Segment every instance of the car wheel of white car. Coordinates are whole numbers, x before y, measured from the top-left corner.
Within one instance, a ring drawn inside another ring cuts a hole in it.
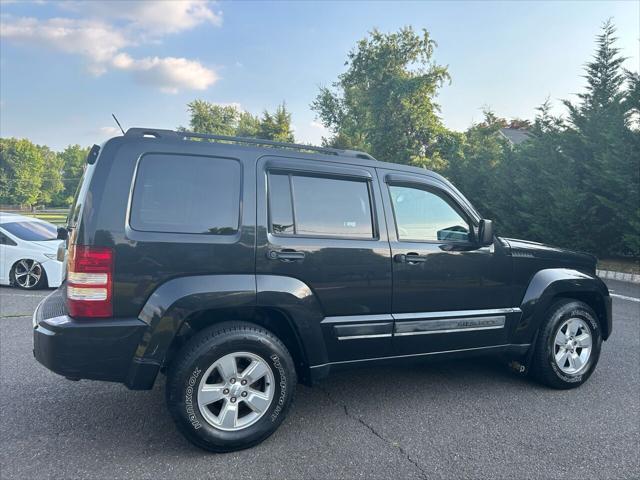
[[[23,289],[36,289],[44,287],[47,283],[45,270],[39,262],[29,259],[22,259],[15,263],[12,268],[10,274],[10,278],[11,284]]]

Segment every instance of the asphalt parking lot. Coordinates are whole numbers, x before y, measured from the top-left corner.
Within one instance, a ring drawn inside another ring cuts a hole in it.
[[[614,335],[604,346],[598,368],[588,383],[573,391],[552,391],[510,372],[502,363],[488,359],[436,363],[397,368],[372,368],[336,373],[314,388],[298,386],[296,402],[283,426],[259,447],[230,454],[209,454],[192,447],[175,429],[163,402],[163,379],[149,392],[134,392],[116,384],[86,381],[70,382],[39,365],[32,356],[31,311],[48,292],[26,292],[0,287],[0,478],[237,478],[242,480],[272,478],[564,478],[638,478],[640,474],[640,301],[640,285],[608,281],[614,296]]]

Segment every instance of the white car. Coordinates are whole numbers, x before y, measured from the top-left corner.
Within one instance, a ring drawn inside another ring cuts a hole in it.
[[[0,212],[0,285],[12,285],[25,289],[33,289],[51,287],[57,287],[61,284],[63,271],[62,262],[57,260],[57,250],[62,241],[57,239],[57,228],[53,224],[33,218],[15,214]]]

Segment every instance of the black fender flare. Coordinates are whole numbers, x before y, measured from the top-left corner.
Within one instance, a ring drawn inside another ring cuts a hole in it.
[[[602,309],[595,309],[601,319],[604,340],[610,335],[612,318],[611,313],[611,300],[608,289],[602,280],[594,275],[572,269],[560,268],[539,270],[530,281],[520,306],[522,313],[513,333],[513,343],[528,343],[532,341],[539,327],[544,320],[546,312],[556,297],[563,296],[580,299],[587,298],[597,298],[602,304]]]
[[[290,319],[301,346],[308,366],[323,364],[328,362],[328,357],[321,328],[321,322],[325,317],[324,312],[318,299],[309,286],[300,280],[292,277],[273,275],[260,275],[256,275],[257,306],[273,308],[281,311]]]
[[[317,298],[306,284],[294,278],[274,275],[231,274],[179,277],[165,282],[154,291],[145,304],[138,318],[148,326],[137,348],[125,383],[131,388],[151,388],[158,372],[174,339],[186,319],[194,313],[204,310],[247,307],[276,309],[285,315],[296,335],[308,365],[326,363],[327,355],[319,324],[324,317]]]
[[[145,304],[138,318],[149,326],[143,338],[136,351],[136,359],[154,363],[161,364],[170,345],[186,318],[193,313],[214,308],[224,308],[250,306],[255,305],[255,281],[253,275],[202,275],[175,278],[162,284],[154,291]]]

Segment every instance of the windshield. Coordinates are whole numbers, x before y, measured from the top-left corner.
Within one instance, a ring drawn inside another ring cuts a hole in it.
[[[8,232],[23,240],[30,241],[38,241],[57,240],[57,230],[55,226],[51,224],[43,222],[35,222],[25,221],[23,222],[15,222],[2,224],[2,227]]]

